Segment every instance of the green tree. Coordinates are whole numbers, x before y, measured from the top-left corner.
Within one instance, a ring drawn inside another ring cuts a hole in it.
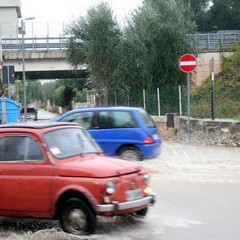
[[[178,64],[179,58],[185,53],[194,53],[186,34],[194,31],[195,25],[191,20],[189,15],[190,9],[182,0],[175,1],[159,0],[151,1],[149,0],[144,2],[142,7],[134,12],[128,26],[125,30],[121,45],[118,46],[119,60],[119,65],[115,72],[115,79],[121,79],[123,94],[126,94],[126,90],[130,91],[130,97],[137,98],[133,93],[136,89],[139,93],[143,89],[155,91],[159,88],[166,92],[175,87],[186,82],[184,74],[180,70]],[[171,101],[173,96],[171,94],[167,96],[169,104],[176,105],[177,97],[175,102]]]
[[[53,94],[56,88],[57,89],[60,85],[57,80],[53,81],[46,81],[46,82],[42,84],[42,91],[43,101],[46,102],[49,100],[52,104],[53,102]]]
[[[81,17],[70,24],[67,31],[70,36],[69,46],[67,54],[69,63],[76,67],[81,64],[87,64],[87,68],[91,76],[91,85],[100,91],[98,92],[105,91],[105,96],[106,96],[113,79],[113,73],[117,63],[115,56],[116,47],[120,42],[120,31],[116,21],[115,20],[111,9],[107,3],[101,3],[93,7],[89,8],[85,17]]]
[[[22,98],[23,100],[23,85],[21,80],[15,80],[15,89],[16,89],[13,97],[12,98],[16,101],[20,103],[23,103]]]
[[[80,90],[76,91],[76,94],[73,100],[76,102],[86,102],[87,100],[87,91],[88,90],[84,89],[80,91],[78,91]]]
[[[41,100],[41,101],[43,100],[42,91],[42,85],[40,81],[33,80],[35,81],[28,81],[27,88],[27,102],[30,103],[36,100]]]
[[[213,5],[210,10],[210,16],[211,16],[209,20],[211,24],[212,28],[216,28],[216,30],[230,30],[237,29],[238,31],[240,24],[240,1],[238,0],[227,0],[223,1],[219,0],[213,0]]]
[[[211,0],[186,0],[185,4],[190,4],[191,10],[194,16],[196,16],[199,12],[203,11],[207,11],[209,8]]]
[[[53,97],[53,103],[58,106],[64,107],[69,105],[71,100],[72,100],[72,89],[66,86],[62,86],[64,85],[60,86],[56,89],[54,90]]]
[[[54,103],[54,95],[53,95],[55,90],[62,86],[64,87],[64,92],[62,96],[62,98],[63,102],[60,104],[66,104],[62,106],[64,106],[68,105],[71,100],[78,101],[81,99],[86,102],[86,79],[78,78],[74,79],[64,79],[51,81],[47,81],[43,83],[39,81],[33,80],[35,81],[28,81],[27,88],[27,102],[30,103],[36,100],[41,100],[39,101],[47,102],[48,99],[52,103]],[[19,87],[21,94],[16,95],[21,97],[18,99],[22,99],[22,84],[20,84]]]
[[[190,33],[195,30],[195,25],[190,18],[190,6],[182,0],[152,0],[144,1],[142,7],[133,12],[127,26],[121,31],[117,24],[113,19],[112,12],[106,3],[102,3],[89,9],[86,16],[80,18],[69,26],[68,32],[71,37],[69,42],[68,57],[69,63],[76,67],[81,64],[86,63],[90,74],[88,81],[91,86],[96,88],[101,92],[105,90],[104,95],[110,92],[116,92],[121,93],[121,97],[125,105],[128,100],[128,94],[133,99],[138,99],[143,88],[148,90],[163,86],[169,88],[177,86],[185,80],[184,75],[180,70],[178,66],[178,59],[185,53],[189,53],[194,52],[185,33]],[[132,95],[133,91],[137,92],[138,96]],[[138,105],[136,101],[132,103]]]
[[[194,8],[196,2],[198,0],[191,0],[191,3],[192,9],[195,9],[194,19],[196,22],[199,31],[206,31],[229,30],[238,30],[240,25],[240,1],[238,0],[216,0],[206,1],[207,5],[203,4],[204,8],[198,7]]]
[[[80,101],[86,102],[86,92],[87,88],[88,90],[87,79],[81,78],[76,78],[74,79],[66,79],[58,80],[58,83],[59,85],[67,87],[69,96],[69,100],[74,100],[75,102]],[[82,96],[84,96],[85,94],[85,97]]]

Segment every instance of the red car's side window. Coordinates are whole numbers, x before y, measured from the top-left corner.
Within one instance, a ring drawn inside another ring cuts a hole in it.
[[[40,147],[36,140],[31,137],[23,136],[6,136],[1,138],[0,139],[0,161],[14,161],[35,160],[43,160],[44,156]]]

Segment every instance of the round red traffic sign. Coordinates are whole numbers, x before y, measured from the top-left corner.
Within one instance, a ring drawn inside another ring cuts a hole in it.
[[[187,73],[189,73],[195,70],[197,66],[197,60],[195,56],[191,54],[186,54],[182,56],[179,61],[179,66],[181,70]]]

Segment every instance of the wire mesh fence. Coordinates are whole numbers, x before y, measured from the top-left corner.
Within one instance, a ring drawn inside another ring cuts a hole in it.
[[[175,113],[181,115],[187,114],[187,91],[185,87],[179,86],[174,86],[172,87],[167,87],[152,89],[132,90],[128,91],[118,90],[113,90],[109,91],[108,97],[108,101],[109,105],[137,106],[143,107],[146,110],[152,115],[166,115],[166,113]]]

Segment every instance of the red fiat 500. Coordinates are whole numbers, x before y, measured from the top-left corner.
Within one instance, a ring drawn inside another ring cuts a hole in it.
[[[138,165],[134,162],[115,158],[107,157],[87,132],[77,124],[67,123],[37,123],[32,122],[5,125],[1,125],[0,130],[0,216],[29,217],[51,219],[59,219],[63,230],[72,234],[94,233],[97,215],[108,216],[131,214],[143,216],[147,213],[148,206],[153,204],[155,200],[154,194],[149,186],[149,175]]]

